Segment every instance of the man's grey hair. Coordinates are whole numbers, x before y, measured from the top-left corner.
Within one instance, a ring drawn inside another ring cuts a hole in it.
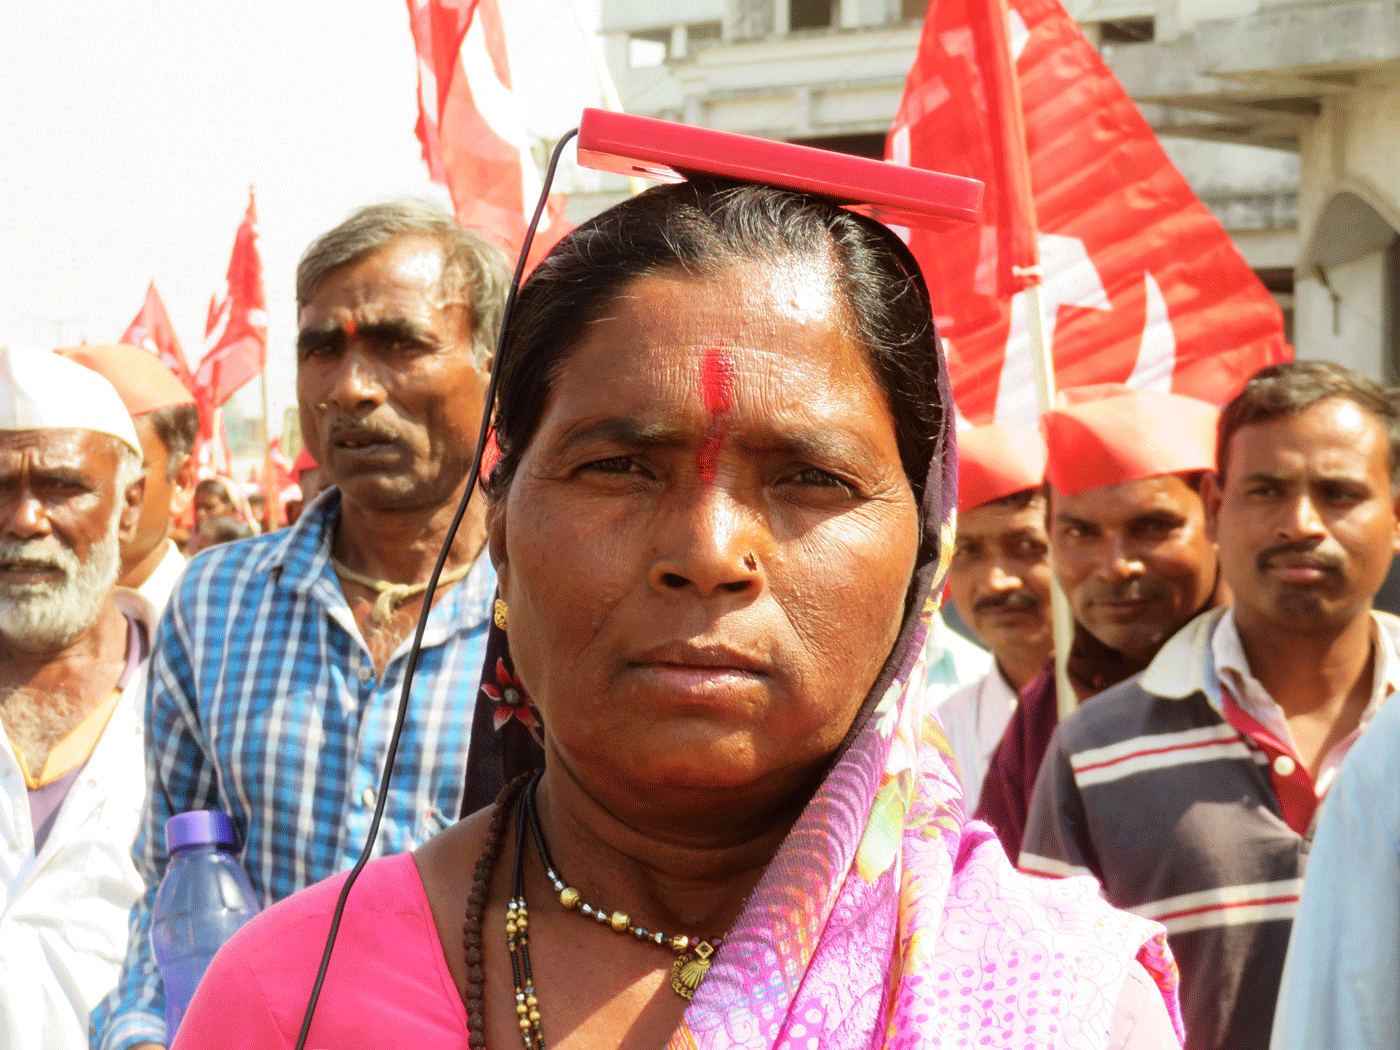
[[[504,304],[512,276],[504,251],[479,233],[461,228],[450,214],[436,203],[425,199],[404,199],[360,208],[339,225],[316,239],[303,254],[297,268],[297,302],[299,311],[307,305],[332,271],[358,260],[403,236],[424,236],[437,240],[444,249],[443,291],[449,300],[469,306],[472,319],[471,345],[477,366],[486,367],[494,352]]]

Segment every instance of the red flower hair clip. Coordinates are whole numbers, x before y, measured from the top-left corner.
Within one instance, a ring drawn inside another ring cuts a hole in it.
[[[496,664],[496,685],[482,682],[481,689],[497,706],[494,715],[494,727],[498,732],[513,718],[519,719],[538,740],[540,723],[533,704],[519,679],[510,670],[503,659],[498,657]]]

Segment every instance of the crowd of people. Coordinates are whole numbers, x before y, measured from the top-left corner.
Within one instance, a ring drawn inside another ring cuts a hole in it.
[[[1305,360],[1264,368],[1225,406],[1112,384],[1065,390],[1037,428],[998,423],[956,431],[945,362],[917,264],[887,228],[813,195],[695,179],[635,196],[567,234],[523,286],[506,331],[489,468],[448,553],[427,617],[388,799],[377,795],[429,577],[467,487],[511,274],[502,251],[434,207],[411,201],[365,207],[310,245],[297,268],[297,397],[307,455],[292,525],[255,536],[228,485],[194,478],[194,401],[154,355],[130,346],[0,351],[0,869],[0,1023],[12,1048],[294,1047],[342,881],[385,803],[373,854],[346,906],[308,1046],[625,1046],[1353,1048],[1391,1046],[1400,1027],[1400,703],[1400,619],[1372,608],[1400,541],[1400,400],[1345,366]],[[170,816],[201,808],[228,812],[263,912],[218,954],[175,1037],[149,935]],[[1050,615],[1056,586],[1073,612],[1073,636],[1058,653]],[[192,503],[196,525],[186,564],[171,531]],[[981,649],[943,623],[944,592]]]
[[[1021,870],[1050,877],[1092,875],[1111,903],[1164,924],[1179,969],[1188,1047],[1314,1047],[1381,1047],[1391,1041],[1397,928],[1395,734],[1374,742],[1370,765],[1345,768],[1374,785],[1343,834],[1326,821],[1308,860],[1323,805],[1349,754],[1396,689],[1400,618],[1372,608],[1400,541],[1400,405],[1393,393],[1342,365],[1297,361],[1260,370],[1223,410],[1180,396],[1110,386],[1067,390],[1038,433],[994,425],[965,431],[960,469],[965,505],[949,575],[956,608],[996,658],[996,669],[941,708],[979,817],[991,823]],[[1049,654],[1051,565],[1074,613],[1074,639],[1064,664],[1078,703],[1060,723],[1055,659]],[[1313,889],[1289,955],[1306,865],[1351,881],[1353,896]],[[1287,957],[1291,972],[1286,1008],[1275,1015]],[[1382,918],[1380,946],[1361,932],[1376,916]],[[1028,652],[1044,662],[1028,684]],[[1364,919],[1355,903],[1373,898],[1378,906]]]

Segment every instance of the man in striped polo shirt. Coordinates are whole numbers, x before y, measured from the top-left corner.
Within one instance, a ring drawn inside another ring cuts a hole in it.
[[[1134,390],[1117,383],[1061,390],[1056,407],[1041,418],[1048,451],[1045,472],[1051,563],[1076,621],[1064,672],[1074,706],[1141,672],[1171,636],[1203,610],[1224,604],[1216,547],[1207,534],[1201,484],[1215,466],[1218,411],[1214,406],[1190,397],[1155,391]],[[989,763],[975,816],[992,825],[1010,858],[1020,854],[1034,784],[1059,718],[1061,699],[1054,662],[1050,663],[1020,691],[1018,704]]]
[[[1288,938],[1299,895],[1307,836],[1323,796],[1349,748],[1400,681],[1400,619],[1371,609],[1399,541],[1396,492],[1400,469],[1400,412],[1384,389],[1347,368],[1324,362],[1297,362],[1264,368],[1221,413],[1217,473],[1205,486],[1208,521],[1236,604],[1199,615],[1167,642],[1142,675],[1108,690],[1059,726],[1037,780],[1019,866],[1046,875],[1094,874],[1112,903],[1164,923],[1182,972],[1182,1002],[1190,1048],[1267,1048]]]

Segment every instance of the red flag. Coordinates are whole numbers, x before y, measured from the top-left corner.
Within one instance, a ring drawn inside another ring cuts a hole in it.
[[[221,407],[212,407],[206,416],[201,408],[201,431],[193,456],[194,467],[197,480],[226,476],[231,468],[232,456],[223,422]]]
[[[143,348],[156,355],[182,383],[189,390],[195,393],[195,384],[180,343],[174,332],[166,310],[153,281],[151,281],[142,307],[119,341],[125,344]]]
[[[215,426],[214,406],[210,403],[207,390],[198,384],[188,365],[182,348],[175,334],[162,301],[152,280],[143,307],[121,338],[121,342],[147,349],[158,357],[193,395],[200,419],[199,434],[194,455],[196,465],[200,462],[202,448],[212,440]]]
[[[211,295],[206,317],[205,336],[207,340],[221,322],[222,317],[228,306],[227,298],[222,300],[216,295]]]
[[[542,186],[530,151],[523,113],[512,91],[503,27],[496,0],[407,0],[418,59],[419,113],[416,129],[432,179],[448,186],[459,225],[486,230],[517,253]],[[532,247],[532,260],[547,251],[570,227],[562,218],[564,197],[552,193]]]
[[[1057,0],[1011,0],[1006,38],[1018,80],[1040,266],[1058,387],[1113,381],[1192,395],[1218,404],[1231,397],[1252,372],[1292,354],[1284,341],[1281,311],[1170,160],[1139,111]],[[928,277],[948,355],[958,408],[969,421],[1035,420],[1037,414],[1025,294],[1006,295],[1024,269],[1018,225],[1024,212],[1015,182],[1013,121],[1005,117],[1004,64],[992,50],[1006,0],[933,0],[887,153],[894,159],[987,181],[987,227],[965,234],[910,233],[910,243]]]
[[[262,371],[265,363],[267,339],[265,302],[262,279],[262,268],[257,246],[255,203],[250,189],[250,201],[243,220],[237,231],[226,278],[224,295],[211,304],[206,340],[207,349],[195,374],[195,382],[205,393],[211,405],[220,407],[235,392]]]
[[[268,523],[271,529],[277,529],[286,524],[286,501],[300,497],[300,489],[297,479],[292,472],[292,467],[281,450],[279,437],[273,437],[269,443],[263,473],[262,486],[267,502]]]

